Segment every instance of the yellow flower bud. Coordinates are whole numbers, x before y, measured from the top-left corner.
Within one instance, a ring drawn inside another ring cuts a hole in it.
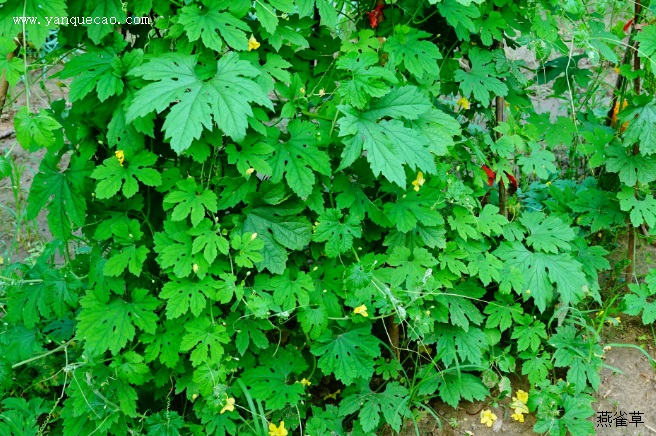
[[[253,49],[257,50],[260,46],[261,45],[256,39],[252,34],[248,41],[248,51],[255,50]]]

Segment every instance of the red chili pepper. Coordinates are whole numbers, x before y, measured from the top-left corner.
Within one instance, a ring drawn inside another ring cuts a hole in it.
[[[623,32],[627,33],[633,23],[633,19],[630,19],[625,25],[623,28]]]
[[[375,29],[378,25],[378,24],[384,20],[383,10],[385,6],[384,4],[380,4],[374,8],[371,12],[367,12],[369,19],[371,27]]]

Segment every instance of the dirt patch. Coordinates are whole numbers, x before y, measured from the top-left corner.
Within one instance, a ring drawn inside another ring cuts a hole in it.
[[[0,257],[5,264],[23,260],[39,253],[44,242],[50,239],[45,210],[34,220],[27,220],[26,214],[27,200],[30,188],[46,150],[41,150],[35,153],[30,153],[23,149],[17,142],[15,134],[7,135],[14,130],[13,121],[16,110],[25,104],[25,88],[22,82],[9,92],[8,99],[13,104],[4,110],[0,119],[0,137],[6,136],[0,143],[0,152],[2,156],[7,155],[12,162],[12,173],[10,177],[0,178]],[[33,111],[49,107],[52,101],[67,98],[69,81],[61,82],[49,79],[40,71],[31,74],[30,85],[30,104]],[[62,67],[55,67],[47,74],[52,75]]]

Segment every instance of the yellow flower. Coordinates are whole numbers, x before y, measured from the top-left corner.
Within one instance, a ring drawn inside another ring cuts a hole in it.
[[[123,150],[117,150],[115,153],[115,155],[119,162],[120,166],[123,166],[124,159],[125,159]]]
[[[337,395],[341,393],[341,391],[339,388],[337,391],[331,394],[330,393],[325,395],[323,398],[324,400],[331,399],[331,398],[335,400],[337,399]]]
[[[227,398],[226,400],[226,404],[222,409],[220,412],[220,414],[222,414],[227,411],[234,411],[235,407],[234,408],[235,400],[234,398]]]
[[[248,175],[252,174],[255,170],[254,168],[250,168],[246,170],[246,174]]]
[[[269,435],[272,436],[286,436],[288,435],[288,431],[284,428],[284,421],[280,421],[278,428],[275,424],[271,423],[269,425]]]
[[[518,401],[513,396],[514,402],[510,404],[510,408],[514,409],[515,414],[528,414],[529,412],[528,408],[525,403]]]
[[[260,46],[261,44],[257,41],[253,35],[252,34],[248,41],[248,50],[250,51],[255,49],[256,51]]]
[[[305,387],[310,386],[311,384],[311,382],[305,378],[304,378],[299,382]]]
[[[515,399],[525,404],[527,403],[529,397],[528,393],[522,390],[518,390],[516,393],[516,397]]]
[[[425,180],[421,171],[419,171],[416,180],[412,182],[413,187],[414,185],[414,190],[418,192],[420,188],[425,182]]]
[[[492,427],[493,423],[497,420],[497,416],[488,409],[481,412],[481,420],[480,422],[487,425],[487,427]]]
[[[525,422],[524,421],[524,415],[520,413],[515,413],[517,414],[512,414],[511,416],[515,421],[519,421],[521,423]]]
[[[319,96],[321,97],[325,96],[325,91],[323,88],[319,90]]]
[[[353,312],[355,314],[359,314],[363,316],[364,317],[368,317],[367,308],[364,304],[360,306],[355,308]]]
[[[457,101],[457,105],[461,107],[466,110],[470,109],[470,104],[467,98],[466,97],[462,97]]]

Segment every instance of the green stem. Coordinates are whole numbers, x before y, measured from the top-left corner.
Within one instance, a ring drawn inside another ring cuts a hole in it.
[[[69,344],[65,343],[52,350],[42,354],[25,360],[12,365],[12,369],[14,369],[21,366],[36,360],[38,360],[61,350],[67,348],[68,345]]]
[[[302,114],[312,118],[320,119],[329,121],[333,122],[333,118],[325,116],[312,112],[310,112],[306,110],[301,110],[301,112]]]

